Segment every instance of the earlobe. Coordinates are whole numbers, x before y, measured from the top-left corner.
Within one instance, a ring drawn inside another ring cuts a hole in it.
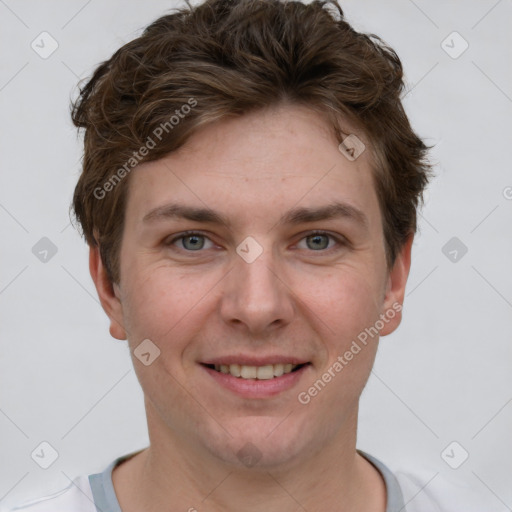
[[[380,331],[380,336],[384,336],[389,334],[396,330],[400,323],[402,318],[402,310],[404,299],[406,285],[410,269],[411,261],[411,254],[414,234],[410,234],[400,251],[396,259],[392,269],[387,278],[386,290],[381,313],[381,317],[385,323],[384,327]]]
[[[109,331],[111,336],[119,340],[127,340],[127,335],[123,323],[123,311],[119,286],[110,282],[105,268],[103,264],[98,246],[90,246],[89,259],[89,268],[91,276],[93,280],[102,306],[110,321]]]

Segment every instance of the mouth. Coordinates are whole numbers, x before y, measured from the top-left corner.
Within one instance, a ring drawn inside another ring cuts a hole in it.
[[[207,364],[203,363],[203,366],[220,373],[230,375],[237,378],[252,380],[269,380],[281,377],[284,375],[298,371],[303,367],[312,364],[308,362],[299,364],[288,363],[282,364],[283,363],[270,364],[259,366],[254,366],[238,364]]]
[[[206,394],[211,389],[223,389],[245,399],[269,399],[291,390],[299,387],[299,383],[312,367],[312,362],[281,362],[273,364],[248,365],[239,363],[221,364],[217,361],[208,363],[199,363],[211,380],[205,386]]]

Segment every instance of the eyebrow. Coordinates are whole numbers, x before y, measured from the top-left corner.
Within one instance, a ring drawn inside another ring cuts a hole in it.
[[[352,205],[342,202],[336,202],[320,207],[300,207],[294,208],[283,214],[278,222],[279,225],[288,224],[294,225],[304,223],[310,223],[325,220],[340,218],[345,218],[358,224],[365,229],[369,229],[369,222],[367,216],[359,209]],[[143,218],[143,223],[150,223],[172,219],[186,219],[192,221],[222,225],[231,227],[231,222],[221,214],[211,209],[194,207],[175,203],[171,203],[150,210]]]

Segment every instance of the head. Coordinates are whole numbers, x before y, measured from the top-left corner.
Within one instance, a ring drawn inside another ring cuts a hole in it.
[[[305,4],[275,0],[211,0],[161,17],[97,68],[73,106],[73,122],[85,130],[83,170],[75,190],[72,207],[91,251],[91,271],[115,338],[128,339],[133,352],[147,338],[161,353],[148,367],[133,359],[154,423],[167,427],[186,442],[193,426],[211,454],[236,464],[236,452],[249,442],[261,448],[264,464],[276,464],[328,442],[357,409],[357,402],[373,365],[378,337],[392,332],[399,325],[418,207],[431,170],[426,160],[427,147],[412,130],[400,100],[403,84],[402,66],[396,53],[376,36],[358,33],[344,20],[341,8],[334,1]],[[333,384],[297,399],[297,388],[291,403],[289,391],[267,398],[244,399],[228,390],[208,386],[212,364],[258,354],[271,357],[294,354],[298,362],[306,362],[300,377],[303,392],[329,372]],[[351,349],[363,330],[373,327],[380,318],[379,334]],[[293,410],[286,431],[267,435]],[[340,371],[334,363],[350,349],[354,355]],[[329,427],[314,425],[319,413],[327,420]],[[355,154],[341,151],[356,140]],[[334,216],[311,213],[329,207]],[[205,415],[203,399],[216,414]],[[195,231],[184,240],[183,231]]]

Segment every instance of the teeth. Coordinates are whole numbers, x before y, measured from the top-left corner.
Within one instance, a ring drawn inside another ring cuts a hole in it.
[[[240,370],[241,376],[242,378],[247,379],[255,379],[257,376],[257,372],[258,368],[254,366],[241,366]]]
[[[232,375],[236,377],[240,377],[241,375],[241,369],[240,365],[236,364],[232,364],[234,365],[227,366],[228,372],[229,373]]]
[[[247,379],[269,380],[275,377],[279,377],[290,372],[298,366],[290,363],[285,364],[279,364],[260,366],[249,366],[236,364],[228,365],[214,365],[215,370],[225,374],[231,374],[232,376]]]
[[[273,375],[276,377],[283,375],[284,371],[284,365],[282,364],[275,364],[277,365],[273,365]]]
[[[267,366],[262,366],[257,368],[256,378],[260,380],[266,380],[274,378],[273,371],[273,365],[265,365]]]

